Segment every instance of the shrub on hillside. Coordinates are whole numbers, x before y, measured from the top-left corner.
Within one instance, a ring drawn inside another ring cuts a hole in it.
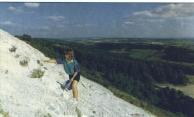
[[[17,54],[16,53],[15,58],[19,58],[21,56]]]
[[[43,66],[43,63],[39,60],[37,60],[37,64],[40,64],[38,65]]]
[[[52,117],[50,113],[46,113],[48,114],[44,115],[44,117]]]
[[[0,115],[2,115],[2,117],[9,117],[9,112],[5,112],[2,108],[1,103],[0,104]]]
[[[11,52],[15,52],[17,48],[14,46],[13,46],[8,50]]]
[[[21,66],[27,66],[28,65],[28,61],[24,59],[25,60],[21,60],[20,63]]]
[[[44,71],[43,71],[40,69],[35,69],[32,71],[31,78],[40,78],[44,75]]]

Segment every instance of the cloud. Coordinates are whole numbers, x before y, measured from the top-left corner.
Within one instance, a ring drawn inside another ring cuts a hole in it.
[[[152,10],[147,10],[134,12],[133,15],[136,16],[142,16],[160,18],[172,18],[185,17],[189,17],[194,16],[194,4],[187,4],[181,3],[183,4],[170,4],[161,6]]]
[[[23,12],[23,9],[20,7],[9,6],[7,9],[12,12],[16,12],[19,13]]]
[[[48,16],[47,19],[54,21],[62,21],[66,18],[63,16]]]
[[[15,7],[11,6],[7,8],[9,9],[8,10],[12,11],[16,11],[17,9]]]
[[[129,24],[134,24],[134,22],[132,21],[125,21],[124,24],[131,25]]]
[[[152,11],[145,10],[144,11],[140,11],[136,12],[133,13],[134,16],[147,16],[152,17],[154,15],[150,12]]]
[[[81,24],[76,24],[73,26],[81,28],[88,27],[92,27],[97,25],[90,23],[83,23]]]
[[[39,28],[42,30],[49,30],[51,29],[47,26],[43,26]]]
[[[0,25],[7,26],[14,26],[16,24],[11,21],[2,21],[1,23],[0,21]]]
[[[40,3],[24,3],[24,6],[31,8],[38,8],[40,5]]]

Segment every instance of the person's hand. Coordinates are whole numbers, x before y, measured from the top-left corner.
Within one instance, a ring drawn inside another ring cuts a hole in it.
[[[73,78],[71,78],[70,82],[73,82]]]

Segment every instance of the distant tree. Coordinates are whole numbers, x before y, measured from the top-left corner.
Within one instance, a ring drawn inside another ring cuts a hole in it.
[[[24,35],[23,33],[22,38],[28,40],[32,38],[31,35],[25,34]]]
[[[23,40],[28,42],[28,43],[32,41],[32,39],[31,35],[25,34],[21,35],[17,35],[14,37],[16,37]]]

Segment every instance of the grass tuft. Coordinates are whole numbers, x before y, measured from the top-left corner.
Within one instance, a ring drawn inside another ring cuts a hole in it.
[[[44,75],[44,71],[43,71],[40,69],[35,69],[32,71],[31,78],[40,78]]]

